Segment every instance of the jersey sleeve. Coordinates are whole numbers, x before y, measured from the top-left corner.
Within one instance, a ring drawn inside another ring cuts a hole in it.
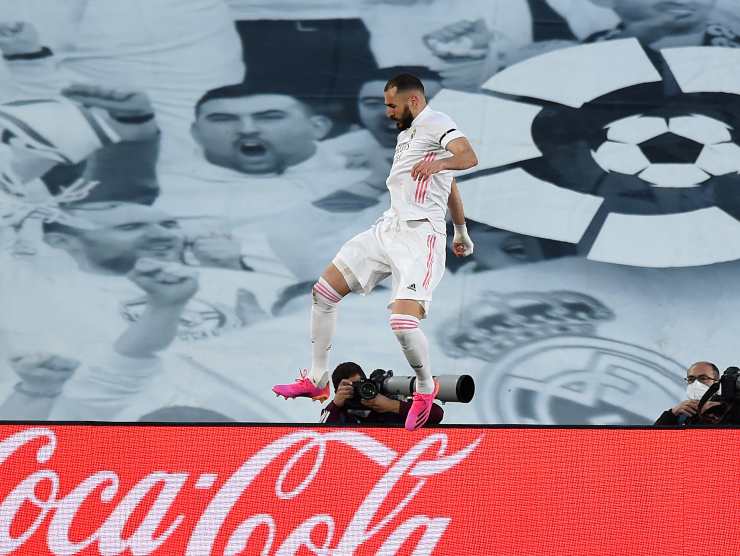
[[[444,114],[440,114],[439,118],[437,118],[432,127],[432,131],[435,141],[439,143],[445,150],[447,146],[452,140],[466,136],[459,130],[455,122],[450,118]]]

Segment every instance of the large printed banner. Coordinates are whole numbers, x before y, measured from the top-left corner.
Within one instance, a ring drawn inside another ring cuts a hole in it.
[[[93,0],[3,0],[0,4],[0,419],[84,421],[179,421],[318,422],[320,409],[304,400],[289,404],[272,396],[272,385],[290,382],[311,364],[309,321],[312,286],[344,243],[373,225],[391,202],[386,186],[399,130],[385,115],[383,88],[389,78],[406,70],[421,76],[432,108],[449,115],[475,148],[480,165],[457,176],[475,251],[463,260],[447,249],[445,273],[421,327],[429,339],[432,374],[471,374],[478,390],[471,404],[447,404],[444,423],[576,425],[645,425],[686,397],[685,371],[694,361],[713,360],[721,369],[737,364],[737,317],[740,311],[740,4],[735,0]],[[348,361],[405,375],[413,373],[389,328],[387,308],[392,281],[388,279],[367,296],[350,295],[341,302],[329,367]]]
[[[0,429],[0,554],[37,555],[272,555],[457,555],[610,554],[621,555],[735,555],[740,545],[737,454],[740,449],[740,430],[560,429],[534,428],[440,429],[408,434],[399,429],[358,429],[227,426],[5,426]]]

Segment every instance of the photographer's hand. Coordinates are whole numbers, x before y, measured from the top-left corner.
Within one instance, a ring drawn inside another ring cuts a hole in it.
[[[671,408],[671,412],[676,416],[684,415],[690,417],[696,415],[698,408],[698,400],[685,400]]]
[[[339,384],[336,390],[335,396],[333,402],[336,407],[343,407],[346,402],[353,397],[354,393],[354,389],[350,380],[344,378]]]
[[[375,398],[368,400],[361,400],[362,405],[378,413],[400,413],[400,408],[401,406],[399,401],[391,399],[379,393]]]

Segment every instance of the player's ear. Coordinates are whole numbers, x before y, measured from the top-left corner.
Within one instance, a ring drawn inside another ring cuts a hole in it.
[[[325,115],[315,114],[310,117],[314,138],[317,140],[322,140],[329,134],[333,126],[333,120]]]

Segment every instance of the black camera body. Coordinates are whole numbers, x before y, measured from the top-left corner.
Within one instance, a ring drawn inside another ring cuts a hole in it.
[[[387,379],[393,376],[393,370],[386,371],[382,369],[376,369],[371,373],[369,378],[361,379],[352,383],[354,392],[353,397],[346,402],[347,409],[368,409],[360,403],[364,400],[369,400],[373,399],[379,394],[383,392],[384,385]]]
[[[716,400],[721,402],[730,403],[740,400],[740,368],[736,367],[728,367],[720,378],[719,383],[719,394],[716,396]]]
[[[368,378],[353,382],[354,393],[352,398],[346,402],[346,408],[351,409],[368,409],[360,403],[364,400],[370,400],[381,394],[392,399],[403,400],[410,398],[415,391],[416,376],[394,376],[392,370],[375,369]],[[434,377],[440,387],[436,399],[442,402],[453,402],[468,403],[473,399],[475,391],[475,384],[473,378],[469,375],[438,375]]]

